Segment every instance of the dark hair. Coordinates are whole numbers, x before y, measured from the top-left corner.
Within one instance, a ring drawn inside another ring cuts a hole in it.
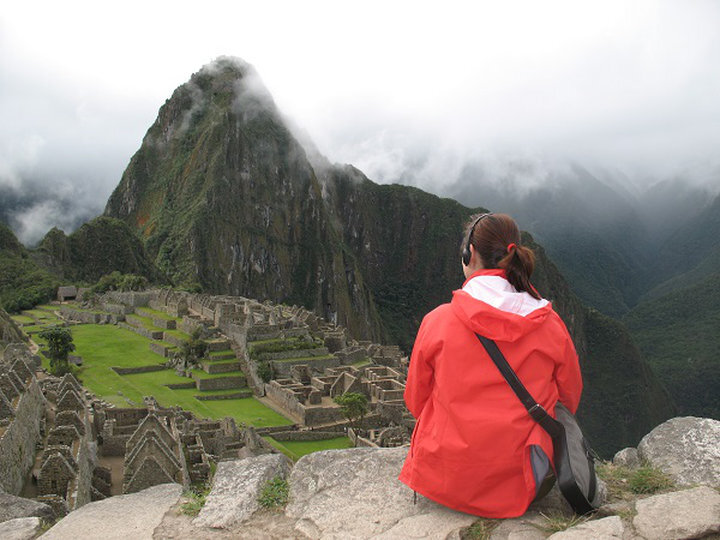
[[[524,291],[537,299],[541,298],[530,282],[530,278],[534,270],[534,253],[530,248],[520,245],[520,231],[515,221],[508,214],[491,214],[476,222],[478,216],[474,216],[468,223],[465,232],[464,240],[465,244],[474,222],[476,223],[470,241],[475,250],[480,256],[484,268],[492,269],[499,268],[505,270],[509,282],[519,291]]]

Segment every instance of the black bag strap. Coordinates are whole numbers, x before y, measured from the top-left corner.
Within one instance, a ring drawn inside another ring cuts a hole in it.
[[[564,429],[560,423],[550,416],[547,412],[532,396],[517,376],[494,341],[479,334],[476,335],[503,376],[527,410],[531,417],[537,422],[553,437],[557,436]]]
[[[479,334],[475,334],[511,388],[523,404],[530,415],[552,438],[555,456],[554,463],[559,487],[563,495],[576,513],[582,515],[587,514],[595,510],[578,486],[573,475],[571,461],[565,441],[565,429],[563,425],[552,417],[547,412],[531,395],[517,376],[494,341]],[[595,492],[594,478],[591,478],[591,493]]]

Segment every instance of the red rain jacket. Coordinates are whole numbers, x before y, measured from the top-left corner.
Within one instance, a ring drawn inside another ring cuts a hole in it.
[[[526,292],[518,292],[508,283],[503,270],[481,270],[470,277],[461,290],[454,291],[451,303],[439,306],[423,318],[413,349],[404,397],[408,408],[417,420],[410,449],[399,478],[404,483],[424,496],[456,510],[492,518],[516,517],[524,513],[536,495],[536,485],[530,461],[530,446],[539,445],[552,462],[553,455],[552,438],[531,418],[474,334],[478,333],[494,340],[532,396],[553,415],[558,399],[574,413],[579,403],[582,385],[577,355],[565,325],[546,300],[536,300]]]

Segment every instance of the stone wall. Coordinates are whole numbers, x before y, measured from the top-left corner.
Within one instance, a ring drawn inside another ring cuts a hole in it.
[[[74,510],[92,501],[92,481],[97,451],[93,428],[89,413],[89,404],[81,398],[82,392],[78,394],[79,383],[69,374],[62,379],[57,392],[58,398],[58,411],[54,418],[55,424],[49,432],[41,460],[41,465],[37,478],[38,494],[42,496],[54,495],[64,498],[68,510]],[[70,403],[80,399],[80,408],[62,409],[59,404],[65,402]],[[65,400],[69,396],[73,396],[73,400]]]
[[[14,419],[7,427],[0,439],[0,487],[10,494],[19,494],[22,488],[26,474],[34,464],[37,444],[41,441],[41,434],[40,430],[41,422],[45,415],[45,400],[35,378],[33,377],[20,396],[16,404]]]
[[[111,369],[119,375],[138,374],[151,372],[162,371],[167,369],[165,365],[160,364],[156,365],[151,365],[128,368],[125,368],[113,366]]]
[[[223,377],[202,379],[196,378],[197,388],[200,391],[233,389],[245,386],[246,382],[244,376],[229,376]]]
[[[123,304],[134,308],[147,306],[152,299],[157,298],[158,290],[150,290],[152,291],[132,292],[126,292],[114,291],[106,292],[102,297],[105,302],[116,304]]]
[[[121,315],[125,315],[130,314],[134,312],[134,307],[123,304],[115,304],[105,302],[107,303],[103,303],[103,311],[114,314]]]
[[[169,388],[174,390],[181,389],[194,389],[196,388],[196,384],[193,380],[193,382],[181,383],[176,383],[166,384],[165,386]]]
[[[140,325],[123,323],[122,322],[118,324],[121,327],[134,332],[148,339],[153,340],[158,340],[163,338],[164,333],[160,330],[153,331],[146,328]],[[125,321],[130,321],[133,319],[129,318]]]
[[[87,324],[116,324],[121,321],[125,320],[125,315],[121,314],[107,313],[101,313],[77,309],[67,306],[61,306],[60,311],[62,315],[65,319]]]
[[[313,441],[333,439],[343,435],[341,432],[335,431],[305,430],[294,430],[292,431],[282,431],[273,433],[271,437],[278,441]]]
[[[336,367],[340,365],[340,360],[336,357],[333,356],[329,358],[313,359],[283,360],[284,361],[272,361],[273,370],[278,378],[291,377],[291,369],[293,365],[300,364],[307,364],[313,369],[321,372],[327,368]]]
[[[175,351],[175,349],[165,344],[157,342],[151,342],[149,345],[150,350],[155,353],[163,357],[168,358],[172,356]]]
[[[305,425],[309,426],[309,427],[327,423],[341,422],[346,420],[339,407],[335,406],[327,407],[305,407]]]
[[[294,395],[285,389],[275,381],[271,381],[270,383],[264,385],[265,395],[279,405],[283,411],[288,413],[298,419],[302,425],[305,423],[305,408],[297,399]]]

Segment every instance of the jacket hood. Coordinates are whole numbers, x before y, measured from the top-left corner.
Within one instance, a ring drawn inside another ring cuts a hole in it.
[[[544,299],[538,300],[526,292],[518,292],[507,280],[505,271],[500,269],[479,270],[469,277],[461,289],[454,291],[451,306],[456,316],[473,332],[494,340],[512,342],[533,331],[552,313],[551,303]]]

